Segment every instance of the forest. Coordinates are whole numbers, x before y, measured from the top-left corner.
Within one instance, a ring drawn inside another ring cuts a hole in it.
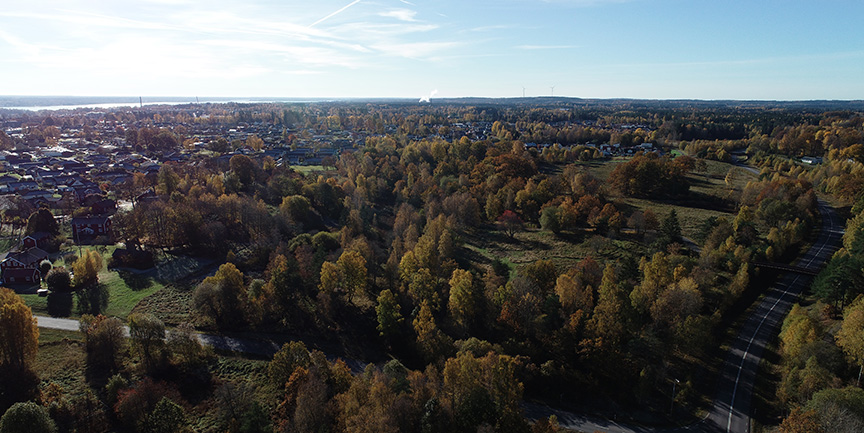
[[[538,406],[659,427],[693,424],[714,396],[714,381],[728,341],[748,309],[778,276],[756,263],[791,263],[813,239],[819,226],[818,199],[827,201],[848,219],[843,245],[785,320],[756,403],[761,431],[861,431],[864,421],[860,373],[864,360],[864,195],[864,114],[840,107],[556,100],[516,104],[468,102],[427,105],[401,103],[209,104],[127,110],[35,112],[0,111],[0,148],[17,155],[58,146],[109,158],[128,153],[132,162],[88,167],[100,197],[123,204],[112,217],[112,238],[81,250],[54,221],[94,214],[94,201],[66,200],[37,204],[6,196],[0,233],[11,238],[50,232],[56,245],[42,284],[52,291],[42,305],[13,285],[0,293],[0,433],[39,423],[48,432],[458,431],[545,432],[564,428]],[[121,317],[105,312],[114,297],[104,283],[108,270],[151,269],[173,256],[205,262],[203,270],[154,290]],[[199,332],[278,344],[275,354],[232,352],[199,344]],[[80,333],[36,328],[43,307],[46,314],[78,320]],[[288,156],[299,150],[322,156],[320,165],[291,164]],[[104,179],[126,163],[129,176]],[[6,172],[21,177],[27,173],[7,163]]]

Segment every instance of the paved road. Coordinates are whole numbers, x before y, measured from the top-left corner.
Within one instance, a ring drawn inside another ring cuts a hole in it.
[[[197,337],[202,345],[209,346],[217,350],[234,352],[267,357],[271,357],[281,348],[281,344],[273,341],[247,338],[238,338],[220,335],[198,333]],[[43,328],[77,332],[79,328],[79,320],[42,316],[36,316],[39,327]],[[359,374],[365,370],[367,363],[342,357],[338,357],[327,354],[327,358],[332,361],[342,359],[353,372]],[[129,328],[124,326],[124,330],[127,337],[129,336]]]
[[[571,413],[546,406],[525,404],[526,413],[533,418],[545,417],[553,414],[557,416],[561,427],[584,432],[627,433],[683,433],[688,432],[723,433],[745,433],[749,431],[753,386],[765,346],[778,332],[784,318],[803,290],[809,287],[812,277],[785,273],[769,291],[741,328],[731,345],[718,379],[717,392],[712,408],[701,422],[683,428],[655,428],[623,424],[601,418]],[[841,245],[844,223],[829,206],[820,201],[819,210],[822,220],[821,231],[815,243],[795,264],[801,267],[819,270]]]
[[[765,296],[758,306],[740,329],[729,350],[718,381],[718,391],[712,408],[701,431],[712,432],[748,432],[749,428],[753,386],[765,346],[778,332],[784,318],[803,290],[807,288],[812,280],[811,277],[786,273],[780,280]],[[808,269],[819,270],[841,245],[843,230],[843,222],[826,203],[820,201],[819,210],[822,220],[821,231],[817,240],[807,252],[795,264]]]

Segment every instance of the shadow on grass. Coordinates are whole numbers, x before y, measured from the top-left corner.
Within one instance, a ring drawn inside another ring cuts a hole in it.
[[[152,284],[152,278],[149,276],[132,272],[127,270],[118,269],[117,271],[119,276],[132,291],[138,291],[150,288]]]
[[[71,315],[73,306],[73,297],[71,292],[64,293],[60,292],[51,292],[47,298],[47,310],[49,315],[53,317],[67,317]]]
[[[77,291],[76,296],[78,303],[78,313],[82,315],[87,314],[96,315],[104,313],[108,305],[109,297],[109,293],[107,288],[104,284],[96,283]]]

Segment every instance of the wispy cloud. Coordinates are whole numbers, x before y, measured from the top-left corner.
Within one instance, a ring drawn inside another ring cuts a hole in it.
[[[526,50],[553,50],[566,49],[579,48],[575,45],[520,45],[514,47],[515,49]]]
[[[412,10],[406,9],[395,9],[388,11],[379,13],[378,15],[383,17],[394,18],[401,21],[412,22],[418,21],[416,19],[417,12]]]

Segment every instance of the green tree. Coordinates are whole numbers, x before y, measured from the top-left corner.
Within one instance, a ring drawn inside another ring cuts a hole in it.
[[[155,367],[164,354],[163,352],[165,345],[165,326],[163,322],[151,314],[133,313],[128,318],[130,339],[133,349],[142,359],[147,369]]]
[[[156,405],[152,412],[142,421],[140,430],[145,433],[165,433],[186,432],[191,431],[186,424],[186,419],[185,412],[183,408],[166,397],[163,397]]]
[[[27,225],[25,231],[25,235],[30,235],[37,232],[45,232],[49,233],[53,236],[59,234],[59,227],[51,211],[46,207],[41,207],[31,214],[27,221]]]
[[[378,322],[377,328],[381,336],[392,336],[398,333],[404,319],[400,311],[401,308],[396,297],[391,290],[387,289],[381,291],[377,299],[377,304],[375,308]]]
[[[124,328],[122,322],[116,318],[109,318],[101,315],[95,316],[84,314],[79,321],[79,329],[84,335],[85,347],[88,365],[92,368],[105,370],[109,372],[117,371],[118,360],[126,341]]]
[[[560,209],[556,206],[549,206],[542,209],[540,219],[541,229],[550,231],[556,234],[560,233],[561,229],[561,222]]]
[[[306,368],[311,364],[312,360],[310,353],[303,342],[292,341],[283,345],[281,349],[274,355],[272,360],[268,364],[267,368],[271,382],[278,387],[284,387],[293,373],[298,368]]]
[[[197,310],[220,326],[235,326],[244,320],[243,313],[245,306],[245,291],[244,276],[233,263],[224,263],[214,275],[206,278],[197,287],[193,296],[193,302]]]
[[[53,433],[57,431],[56,425],[49,415],[48,410],[44,407],[32,402],[20,402],[11,406],[0,419],[0,433],[29,433],[33,432],[46,433]]]
[[[623,341],[626,335],[627,329],[626,325],[627,321],[627,293],[618,282],[615,270],[612,264],[607,264],[598,291],[598,299],[589,326],[592,336],[603,344],[607,348],[615,347]]]
[[[248,156],[239,154],[231,157],[229,161],[230,170],[237,176],[244,188],[250,186],[255,177],[255,164]]]
[[[156,189],[159,194],[170,197],[173,192],[177,190],[177,188],[180,183],[180,177],[174,171],[170,164],[163,164],[160,169],[157,175],[157,187]]]
[[[681,242],[681,229],[676,210],[673,208],[663,221],[660,230],[661,236],[667,240],[667,243],[672,242]]]

